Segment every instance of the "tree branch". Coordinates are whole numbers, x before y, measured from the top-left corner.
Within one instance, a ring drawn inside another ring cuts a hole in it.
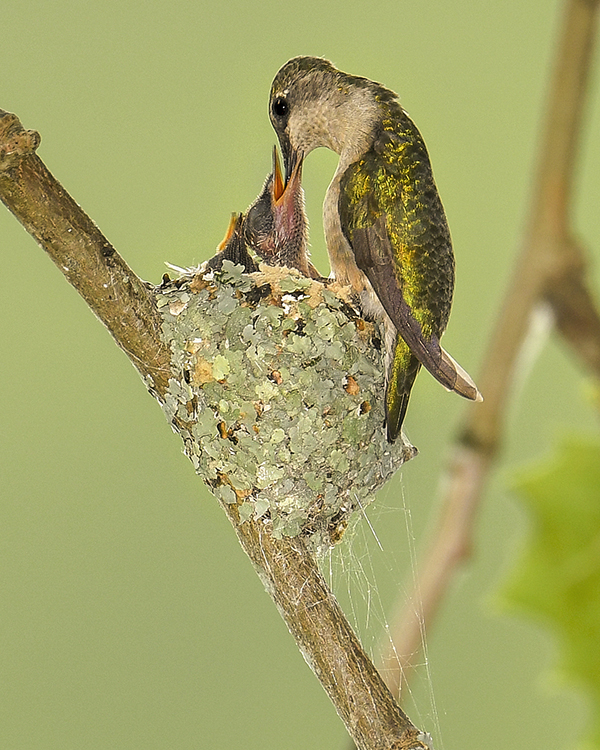
[[[600,317],[586,282],[586,259],[581,246],[574,241],[571,225],[572,188],[596,30],[598,0],[568,0],[550,91],[529,218],[511,282],[498,316],[478,381],[485,400],[474,408],[467,405],[465,419],[459,432],[451,459],[442,479],[443,509],[414,592],[398,608],[392,628],[392,643],[382,658],[388,685],[394,694],[398,695],[414,654],[420,650],[423,627],[429,627],[457,568],[470,554],[475,519],[489,475],[499,450],[517,361],[537,306],[545,301],[551,305],[559,332],[566,338],[584,365],[600,376]]]
[[[18,118],[13,114],[0,110],[0,199],[47,253],[108,329],[156,394],[164,397],[170,368],[170,351],[160,339],[161,319],[150,287],[137,277],[93,222],[56,180],[35,153],[41,139],[37,132],[24,130]]]
[[[359,749],[396,750],[427,747],[427,737],[416,729],[399,707],[362,647],[318,569],[314,558],[308,551],[302,538],[277,540],[257,522],[240,523],[237,505],[222,503],[246,552],[297,643],[302,654],[321,682]]]
[[[554,314],[556,328],[570,346],[586,368],[600,378],[600,318],[596,305],[586,282],[585,267],[575,262],[572,267],[566,270],[558,283],[550,285],[545,294]],[[578,248],[574,252],[580,260],[584,258],[584,249]]]

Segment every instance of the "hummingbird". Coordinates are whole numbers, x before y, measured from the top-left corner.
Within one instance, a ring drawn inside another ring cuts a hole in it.
[[[262,191],[244,214],[233,213],[224,239],[218,247],[219,252],[208,261],[207,268],[220,269],[224,259],[243,265],[247,273],[259,270],[252,256],[257,256],[269,265],[295,268],[308,278],[321,279],[321,275],[309,260],[308,245],[308,224],[304,207],[304,193],[301,185],[302,159],[296,157],[290,165],[289,177],[285,183],[276,146],[273,150],[273,167],[264,184]]]
[[[325,237],[333,276],[342,285],[350,285],[359,297],[364,316],[381,321],[385,334],[387,380],[385,398],[387,440],[393,443],[401,431],[413,384],[422,365],[446,388],[476,402],[483,399],[470,376],[439,344],[448,321],[454,288],[454,254],[446,217],[435,183],[428,153],[420,132],[401,105],[396,94],[379,83],[339,71],[327,59],[303,56],[291,59],[277,73],[270,89],[269,114],[280,143],[287,174],[314,149],[325,146],[340,155],[338,165],[325,197],[323,212]]]

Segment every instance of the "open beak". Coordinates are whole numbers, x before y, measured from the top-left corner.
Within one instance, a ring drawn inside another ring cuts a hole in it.
[[[277,204],[282,197],[285,190],[285,185],[282,176],[281,166],[277,148],[275,145],[273,148],[273,194],[274,203]]]
[[[299,157],[294,154],[290,164],[290,173],[284,183],[277,147],[275,146],[273,150],[273,202],[275,207],[282,208],[286,205],[293,206],[295,196],[301,187],[302,167],[302,157]]]
[[[218,251],[224,250],[226,246],[238,227],[240,226],[241,222],[242,215],[237,213],[232,213],[228,227],[224,238],[218,246]]]

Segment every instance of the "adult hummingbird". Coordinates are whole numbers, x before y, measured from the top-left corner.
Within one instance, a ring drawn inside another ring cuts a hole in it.
[[[284,181],[276,146],[273,151],[273,167],[265,182],[261,193],[244,214],[233,214],[225,237],[219,246],[219,252],[207,262],[208,268],[220,269],[225,259],[244,266],[247,273],[259,270],[252,256],[256,256],[270,265],[294,268],[310,278],[321,279],[320,275],[309,259],[308,246],[308,226],[304,205],[304,193],[301,185],[302,159],[297,157],[290,165],[289,179]]]
[[[339,163],[324,201],[324,229],[333,276],[343,285],[351,285],[359,296],[364,314],[384,322],[387,357],[386,417],[388,441],[393,442],[400,433],[414,380],[422,364],[446,388],[474,401],[483,399],[472,379],[440,345],[440,338],[447,325],[454,287],[454,255],[445,213],[436,187],[426,146],[415,124],[401,106],[395,93],[378,83],[337,70],[327,59],[299,56],[286,63],[278,72],[270,90],[269,113],[282,150],[287,174],[316,147],[328,147],[339,155]]]

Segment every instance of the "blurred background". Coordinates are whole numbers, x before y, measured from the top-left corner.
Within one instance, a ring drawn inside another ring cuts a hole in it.
[[[0,211],[0,347],[0,607],[0,746],[8,750],[257,748],[345,748],[345,730],[240,549],[228,522],[181,452],[181,447],[131,365],[63,277],[4,207]],[[444,345],[475,378],[516,254],[527,208],[543,104],[564,3],[557,0],[336,2],[191,2],[164,0],[96,3],[54,0],[6,4],[2,12],[0,106],[43,135],[39,156],[140,276],[158,284],[168,261],[186,267],[208,258],[224,235],[230,213],[251,204],[269,170],[275,137],[266,114],[270,82],[281,64],[297,54],[323,55],[348,72],[373,78],[396,90],[427,142],[454,239],[457,263],[455,303]],[[543,629],[501,610],[496,592],[523,543],[527,521],[511,492],[514,471],[547,454],[558,434],[594,431],[587,380],[558,339],[549,340],[507,415],[507,440],[478,522],[473,558],[456,579],[428,638],[428,667],[414,679],[407,708],[413,721],[434,734],[436,748],[504,748],[511,745],[562,748],[585,722],[585,701],[556,674],[556,643]],[[381,493],[368,515],[381,545],[364,523],[323,566],[369,651],[374,651],[397,593],[409,589],[417,557],[438,510],[437,480],[465,404],[423,373],[414,389],[405,429],[421,453]],[[600,107],[597,75],[587,113],[577,186],[576,226],[593,254],[596,289],[600,289]],[[321,202],[338,157],[322,150],[307,158],[304,177],[314,262],[324,274],[328,269],[321,222]]]

